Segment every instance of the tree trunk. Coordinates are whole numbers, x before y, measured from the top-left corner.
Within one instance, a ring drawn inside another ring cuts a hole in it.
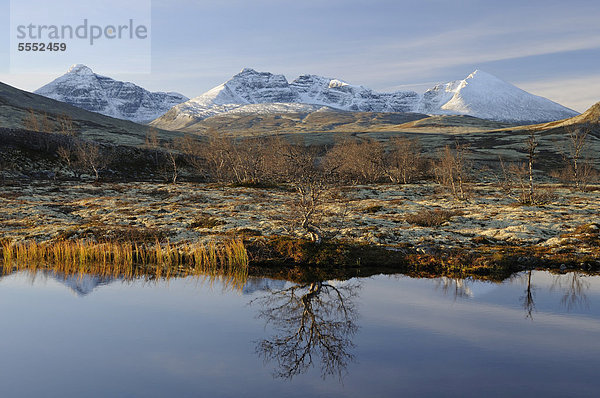
[[[533,173],[533,160],[532,156],[530,156],[529,161],[529,200],[530,204],[534,204],[534,194]]]
[[[317,228],[310,224],[310,217],[312,213],[312,210],[305,214],[304,219],[302,223],[302,228],[306,231],[307,231],[312,241],[318,245],[322,242],[322,238],[320,232]]]
[[[579,158],[575,157],[573,162],[574,170],[574,176],[576,188],[579,190],[581,190],[580,183],[578,165],[578,159]]]

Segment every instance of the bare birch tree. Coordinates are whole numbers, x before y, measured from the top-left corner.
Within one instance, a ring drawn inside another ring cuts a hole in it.
[[[589,146],[589,136],[593,128],[588,124],[577,126],[570,126],[566,128],[568,138],[567,149],[566,153],[564,154],[569,178],[574,184],[577,190],[584,191],[589,183],[593,173],[594,169],[590,161],[586,157],[586,153]]]
[[[535,198],[534,185],[534,163],[536,156],[536,150],[539,144],[536,137],[535,130],[531,130],[526,142],[528,169],[529,184],[528,199],[528,204],[535,204],[536,200]]]
[[[280,167],[281,179],[288,182],[293,188],[296,194],[296,200],[292,203],[299,214],[301,227],[309,236],[312,241],[318,244],[322,242],[322,232],[316,224],[316,220],[320,209],[331,189],[331,175],[333,169],[325,170],[322,166],[318,148],[305,146],[301,144],[282,144],[279,150],[282,164]]]
[[[23,119],[23,123],[24,129],[37,132],[41,131],[40,124],[34,110],[30,108],[27,112],[27,116]]]
[[[421,153],[421,147],[418,139],[412,139],[404,138],[392,138],[390,141],[390,149],[386,157],[385,173],[392,182],[406,184],[412,182],[420,176],[424,167],[424,162]]]
[[[448,188],[456,199],[463,201],[468,199],[468,191],[465,184],[470,177],[471,168],[470,163],[467,159],[467,146],[456,143],[453,148],[448,145],[446,145],[439,155],[439,159],[434,163],[434,170],[438,183]]]
[[[79,133],[72,118],[64,113],[58,116],[57,115],[58,131],[59,133],[67,136],[76,137]]]
[[[81,141],[77,143],[75,148],[78,166],[82,168],[91,171],[94,177],[94,182],[98,182],[100,177],[100,172],[108,167],[112,160],[112,158],[106,151],[102,151],[101,145],[89,142]]]

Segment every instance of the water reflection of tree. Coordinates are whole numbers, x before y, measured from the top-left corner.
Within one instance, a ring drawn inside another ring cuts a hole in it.
[[[258,317],[263,319],[276,330],[276,335],[258,342],[256,349],[258,354],[266,361],[277,361],[278,367],[274,372],[274,376],[289,379],[308,370],[319,358],[322,377],[336,375],[341,378],[344,374],[348,364],[354,358],[349,349],[354,347],[352,339],[358,328],[355,322],[357,316],[353,300],[356,296],[359,284],[343,284],[336,286],[329,283],[318,282],[304,285],[296,285],[283,290],[271,291],[251,303],[261,305]]]
[[[556,289],[557,288],[563,290],[563,295],[561,299],[561,304],[565,307],[567,311],[571,311],[579,307],[584,308],[589,308],[589,304],[586,292],[589,288],[589,282],[584,279],[585,275],[577,272],[573,272],[565,275],[560,275],[555,278],[553,282],[552,289]]]
[[[443,277],[436,280],[437,287],[441,289],[445,294],[453,294],[455,299],[460,298],[464,298],[471,297],[473,294],[469,285],[469,281],[466,279]]]
[[[589,308],[589,304],[586,292],[590,286],[589,282],[585,278],[585,274],[575,272],[556,276],[551,286],[551,290],[560,289],[563,294],[560,302],[563,307],[569,312],[579,307],[585,308]],[[536,308],[534,300],[535,296],[535,288],[532,281],[533,271],[529,270],[526,274],[522,274],[526,279],[526,287],[524,294],[521,298],[522,304],[526,312],[526,317],[532,319]]]
[[[532,283],[532,270],[529,270],[526,276],[527,286],[524,292],[524,294],[521,298],[522,305],[526,313],[526,318],[533,320],[533,314],[535,311],[534,291],[534,287]]]

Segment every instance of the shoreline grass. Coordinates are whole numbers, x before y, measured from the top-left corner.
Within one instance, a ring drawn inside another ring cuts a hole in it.
[[[247,278],[249,258],[242,240],[231,240],[221,244],[211,243],[207,245],[195,243],[179,245],[166,244],[140,245],[129,242],[92,242],[83,240],[73,241],[63,240],[54,242],[38,243],[34,241],[20,242],[5,241],[1,243],[2,257],[2,274],[8,274],[20,271],[48,270],[65,275],[90,274],[118,278],[131,279],[143,277],[161,279],[167,279],[171,277],[200,276],[221,276],[243,284]]]
[[[597,253],[578,257],[568,253],[553,253],[549,248],[512,246],[497,246],[491,241],[476,248],[425,253],[419,253],[410,247],[394,248],[341,241],[324,241],[320,246],[306,240],[287,237],[258,237],[244,240],[238,238],[220,243],[212,242],[206,245],[198,243],[173,244],[169,243],[139,244],[132,242],[99,242],[83,240],[63,240],[45,243],[0,241],[2,274],[24,271],[52,271],[66,276],[88,274],[130,280],[142,278],[157,280],[192,276],[223,280],[226,284],[242,289],[249,276],[265,277],[295,281],[341,279],[379,274],[402,274],[415,277],[468,277],[500,281],[517,272],[528,269],[565,270],[579,270],[585,272],[600,272],[600,260]]]

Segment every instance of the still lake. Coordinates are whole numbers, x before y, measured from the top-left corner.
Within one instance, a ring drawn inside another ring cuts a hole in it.
[[[251,278],[242,289],[219,280],[177,279],[159,282],[110,280],[90,276],[65,278],[51,274],[14,274],[0,278],[1,331],[0,336],[0,397],[361,397],[436,396],[598,396],[600,389],[600,277],[571,273],[559,275],[536,271],[517,275],[501,283],[445,279],[416,279],[398,275],[329,282],[302,286],[287,282]]]

